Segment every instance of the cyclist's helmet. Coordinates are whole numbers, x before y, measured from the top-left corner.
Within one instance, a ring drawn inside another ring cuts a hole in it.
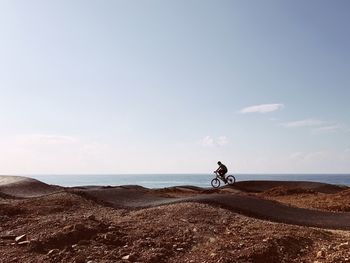
[[[220,165],[222,164],[219,160],[217,164]]]

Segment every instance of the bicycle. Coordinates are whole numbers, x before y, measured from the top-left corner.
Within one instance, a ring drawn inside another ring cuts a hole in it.
[[[232,175],[229,175],[224,178],[224,181],[223,179],[219,174],[218,172],[213,172],[217,175],[216,176],[213,180],[212,178],[211,184],[213,188],[217,188],[220,187],[220,180],[224,182],[225,184],[232,185],[236,182],[236,178]]]

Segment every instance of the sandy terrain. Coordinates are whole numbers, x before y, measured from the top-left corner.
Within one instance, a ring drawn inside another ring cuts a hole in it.
[[[148,189],[137,186],[103,187],[83,187],[65,188],[47,185],[34,179],[0,177],[0,262],[205,262],[350,262],[350,237],[349,188],[317,183],[297,182],[271,182],[263,181],[241,182],[230,188],[226,187],[217,190],[186,186],[163,189]]]

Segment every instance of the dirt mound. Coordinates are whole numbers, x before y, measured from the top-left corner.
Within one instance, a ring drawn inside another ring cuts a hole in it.
[[[16,176],[0,176],[0,194],[10,196],[18,197],[22,198],[33,197],[45,195],[57,192],[63,189],[62,187],[49,185],[47,184],[31,178]]]
[[[43,215],[48,214],[73,212],[78,209],[82,206],[87,204],[89,201],[82,197],[66,192],[61,192],[59,193],[55,193],[38,198],[34,198],[23,200],[18,201],[17,207],[26,207],[30,206],[35,208],[37,215]]]
[[[325,228],[338,229],[350,229],[350,213],[346,213],[338,214],[329,212],[304,209],[293,207],[259,197],[250,196],[246,194],[228,193],[208,193],[178,197],[173,197],[153,190],[145,191],[139,191],[135,189],[115,188],[90,188],[85,190],[79,189],[80,195],[84,196],[88,199],[94,200],[98,200],[108,203],[109,206],[119,209],[141,209],[149,207],[154,207],[178,203],[189,202],[202,203],[209,204],[215,207],[223,207],[234,212],[243,214],[247,216],[284,223]],[[285,195],[288,196],[302,196],[300,195]],[[220,189],[216,189],[212,191],[220,191]]]
[[[12,199],[17,197],[15,197],[10,195],[0,192],[0,199]]]
[[[244,181],[235,183],[234,187],[235,187],[243,191],[250,192],[260,193],[278,187],[283,187],[299,189],[308,189],[312,190],[316,192],[325,193],[337,193],[344,190],[349,187],[333,185],[324,183],[304,181],[266,181],[260,180],[262,181]]]
[[[299,189],[296,191],[288,191],[288,189],[280,188],[276,188],[256,195],[265,199],[274,200],[278,202],[301,208],[314,209],[327,211],[338,212],[350,212],[350,189],[345,190],[335,193],[329,194],[310,191],[299,191]]]
[[[328,210],[342,212],[350,212],[350,190],[345,190],[336,194],[322,196],[322,197],[318,203],[319,207]]]
[[[263,196],[278,196],[289,195],[308,194],[315,194],[316,192],[312,189],[297,188],[285,186],[279,186],[267,190],[260,194]]]
[[[185,186],[174,186],[176,187],[172,187],[157,189],[152,190],[156,193],[158,193],[164,195],[164,197],[176,197],[189,196],[196,195],[201,192],[201,188]]]
[[[6,204],[1,211],[6,211],[9,220],[0,220],[0,245],[1,255],[0,262],[62,262],[108,262],[180,263],[205,262],[209,263],[252,262],[313,262],[317,260],[324,262],[344,262],[350,253],[349,236],[343,236],[318,229],[269,222],[243,216],[215,205],[210,205],[197,202],[186,202],[140,209],[116,209],[108,207],[69,192],[43,196],[38,198],[6,200]],[[209,198],[224,198],[229,206],[232,201],[222,194],[213,194]],[[321,249],[327,257],[320,260],[316,255]],[[233,199],[238,203],[243,203],[246,207],[245,199]],[[17,208],[24,209],[24,213],[13,210]],[[24,241],[15,241],[16,237]],[[333,260],[328,260],[330,255]]]
[[[276,222],[335,229],[350,229],[350,213],[335,213],[299,208],[281,204],[280,199],[286,197],[292,200],[299,200],[304,203],[301,197],[308,196],[320,196],[319,189],[338,190],[332,194],[324,194],[327,198],[324,203],[318,202],[312,206],[306,208],[322,206],[328,208],[321,210],[342,211],[349,211],[350,204],[346,200],[350,190],[326,184],[305,182],[279,182],[275,181],[265,182],[260,181],[248,182],[241,182],[241,185],[258,187],[266,189],[261,195],[243,193],[235,186],[231,188],[210,189],[199,191],[185,187],[176,187],[160,190],[134,186],[110,187],[95,186],[68,188],[56,188],[33,179],[24,178],[0,177],[4,183],[0,183],[0,192],[6,190],[13,195],[31,197],[30,201],[24,201],[41,208],[38,214],[67,212],[76,210],[85,202],[92,202],[97,205],[109,206],[118,209],[141,209],[179,203],[189,202],[209,204],[215,207],[223,207],[228,210],[248,216]],[[68,199],[66,193],[64,198],[60,198],[60,192],[67,192],[71,195],[79,196],[79,202],[73,198]],[[334,203],[334,200],[341,200],[341,202]],[[22,205],[19,200],[18,205]]]

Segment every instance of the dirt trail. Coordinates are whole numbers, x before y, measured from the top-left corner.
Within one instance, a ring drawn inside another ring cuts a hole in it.
[[[135,209],[187,202],[195,202],[207,204],[220,207],[248,216],[275,222],[313,227],[317,227],[331,229],[335,229],[350,230],[350,213],[339,213],[299,208],[286,205],[273,201],[238,193],[224,194],[220,193],[202,194],[199,192],[191,196],[179,197],[168,197],[166,190],[160,193],[150,190],[140,190],[132,188],[97,188],[81,189],[77,192],[97,200],[101,200],[116,208],[128,208]]]
[[[258,192],[267,191],[276,187],[293,187],[293,189],[304,189],[322,193],[335,193],[343,191],[347,187],[311,182],[290,182],[268,181],[249,181],[236,183],[234,187],[217,189],[209,189],[187,186],[158,189],[149,189],[139,186],[131,186],[105,187],[97,186],[65,188],[49,185],[33,179],[22,177],[13,177],[0,176],[0,194],[24,198],[25,197],[39,197],[63,191],[66,191],[83,196],[113,207],[118,208],[137,209],[178,203],[191,202],[201,203],[221,207],[248,216],[280,223],[285,223],[304,226],[334,229],[350,230],[350,213],[346,212],[340,213],[307,209],[290,206],[271,200],[249,195],[250,192]]]

